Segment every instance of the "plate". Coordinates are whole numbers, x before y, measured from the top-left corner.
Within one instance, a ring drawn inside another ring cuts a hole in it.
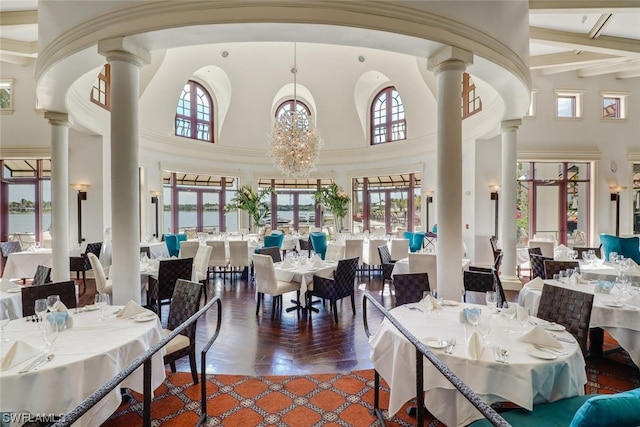
[[[15,288],[11,288],[5,291],[8,293],[16,293],[21,292],[22,288],[20,287],[13,287]]]
[[[532,356],[540,359],[551,360],[555,359],[558,357],[555,355],[532,347],[527,349],[527,353]]]
[[[540,326],[544,329],[552,331],[564,331],[566,328],[562,325],[554,323],[547,323],[545,324],[540,324]]]
[[[157,317],[154,313],[150,313],[148,314],[142,314],[134,316],[133,319],[137,322],[145,322],[157,319]]]
[[[92,311],[99,310],[99,306],[98,308],[95,304],[92,304],[84,306],[84,311]]]
[[[612,301],[607,301],[603,303],[606,306],[615,308],[619,308],[624,306],[624,304],[620,302]]]
[[[425,342],[425,344],[428,346],[432,348],[439,349],[445,348],[447,344],[444,341],[440,341],[436,339],[430,339]]]
[[[452,300],[443,300],[441,304],[444,306],[456,306],[460,305],[460,303],[456,301]]]

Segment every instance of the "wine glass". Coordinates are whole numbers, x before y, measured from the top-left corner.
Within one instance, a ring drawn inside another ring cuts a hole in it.
[[[471,309],[466,312],[466,314],[467,320],[470,322],[474,329],[478,329],[477,328],[480,318],[480,314],[481,314],[480,310]]]
[[[497,296],[495,291],[487,291],[485,294],[485,298],[487,306],[490,308],[490,313],[495,313],[497,306]]]
[[[53,344],[57,338],[59,330],[58,331],[58,326],[57,322],[42,322],[41,330],[42,338],[45,344],[44,347],[44,353],[48,352],[52,348]]]
[[[99,293],[95,295],[94,300],[95,305],[100,309],[100,321],[104,321],[105,320],[104,315],[104,311],[109,302],[109,295],[107,294],[101,294]]]
[[[618,294],[618,298],[619,302],[621,300],[624,293],[626,292],[628,283],[629,283],[629,278],[627,273],[621,272],[620,272],[615,281],[615,285],[618,290],[619,296]]]
[[[529,321],[530,311],[531,310],[527,307],[516,307],[517,317],[518,322],[521,324],[522,328],[522,333],[524,334],[526,330],[526,326]]]
[[[10,322],[10,318],[9,313],[7,309],[4,309],[0,310],[0,343],[3,342],[8,342],[9,340],[10,339],[4,337],[4,329],[9,322]]]
[[[43,316],[47,311],[47,299],[43,298],[41,299],[37,299],[35,302],[34,306],[34,310],[37,316],[37,320],[41,322],[42,321],[44,320]]]
[[[485,345],[489,345],[487,338],[490,332],[491,328],[491,316],[487,315],[481,315],[478,322],[476,329],[483,339],[482,344]]]
[[[60,296],[58,295],[49,295],[46,299],[46,304],[49,311],[49,312],[53,312],[54,311],[54,307],[58,301],[59,303],[60,301]]]
[[[514,304],[511,308],[509,303],[505,301],[503,305],[503,313],[507,319],[509,321],[513,320],[516,316],[517,312],[517,308]],[[510,330],[509,329],[505,329],[505,331],[510,332]]]

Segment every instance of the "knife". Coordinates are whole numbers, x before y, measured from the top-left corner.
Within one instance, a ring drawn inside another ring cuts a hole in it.
[[[46,351],[38,357],[27,366],[17,373],[21,374],[29,372],[31,370],[44,360],[46,359],[47,355]]]

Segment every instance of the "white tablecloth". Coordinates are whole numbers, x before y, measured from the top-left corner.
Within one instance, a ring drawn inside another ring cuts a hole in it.
[[[17,319],[22,317],[22,299],[20,291],[14,292],[8,292],[0,290],[0,309],[7,309],[11,319]],[[16,290],[20,286],[16,284]]]
[[[3,273],[2,277],[11,279],[16,278],[20,279],[25,278],[33,278],[37,269],[38,264],[52,268],[53,262],[53,256],[52,249],[44,248],[34,250],[29,250],[9,254]],[[69,250],[69,256],[80,256],[80,248]]]
[[[304,308],[306,303],[304,296],[308,289],[313,290],[313,276],[316,275],[326,277],[330,277],[337,267],[337,262],[323,262],[324,267],[314,267],[309,259],[305,264],[304,264],[293,263],[293,267],[282,269],[281,267],[281,263],[274,264],[277,280],[291,282],[299,282],[301,286],[300,290],[301,298],[300,304]]]
[[[72,314],[75,326],[71,329],[60,332],[52,350],[56,357],[38,370],[18,375],[19,370],[28,365],[33,359],[21,363],[5,371],[0,371],[0,412],[28,412],[32,414],[58,414],[68,412],[118,373],[146,350],[161,340],[161,326],[159,320],[138,323],[132,319],[116,318],[113,313],[120,307],[108,306],[105,311],[108,320],[99,322],[100,310]],[[117,409],[121,401],[121,392],[116,388],[81,418],[73,426],[99,426]],[[19,319],[11,322],[4,328],[5,336],[13,341],[19,339],[39,348],[43,343],[37,324]],[[165,379],[165,368],[163,363],[164,349],[152,357],[152,389],[157,388]],[[143,373],[142,366],[120,385],[138,392],[143,393]],[[11,342],[2,344],[2,355],[9,349]]]
[[[590,322],[590,327],[600,327],[607,331],[629,354],[635,364],[640,367],[640,307],[625,305],[621,307],[612,307],[605,305],[612,301],[616,301],[620,296],[616,287],[612,288],[611,294],[594,293],[594,284],[574,285],[565,284],[552,280],[544,280],[548,284],[576,290],[595,295]],[[519,304],[529,308],[533,315],[537,313],[541,297],[542,290],[524,286],[519,293]]]
[[[434,338],[455,338],[457,342],[452,355],[446,354],[441,350],[433,350],[447,366],[488,403],[511,401],[531,411],[534,403],[557,400],[584,394],[584,385],[587,381],[583,356],[577,344],[562,343],[567,356],[559,356],[554,360],[543,360],[532,357],[525,352],[532,345],[515,341],[520,332],[508,333],[504,329],[520,330],[520,324],[498,316],[492,320],[491,332],[488,338],[490,343],[508,350],[508,364],[499,363],[494,360],[491,348],[484,348],[478,361],[467,358],[466,341],[471,329],[458,321],[461,308],[475,306],[469,303],[445,308],[436,312],[429,312],[422,304],[411,304],[394,308],[391,312],[411,333],[424,342]],[[370,338],[371,360],[374,367],[390,386],[389,415],[394,415],[406,402],[415,397],[415,347],[385,319],[374,335]],[[424,373],[425,405],[436,418],[449,426],[462,426],[483,417],[425,358]],[[422,311],[408,309],[409,305],[421,307]],[[476,306],[486,310],[487,306]]]
[[[166,242],[162,241],[163,242],[145,243],[141,243],[141,248],[148,247],[150,252],[150,259],[162,258],[166,258],[170,257],[168,249],[166,245]]]
[[[410,274],[409,263],[408,258],[404,258],[399,260],[394,263],[394,267],[392,272],[392,276],[396,274]],[[471,260],[463,258],[462,261],[462,269],[464,270],[468,269]]]

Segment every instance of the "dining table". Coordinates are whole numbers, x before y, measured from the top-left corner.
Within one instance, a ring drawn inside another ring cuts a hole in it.
[[[33,278],[37,269],[38,264],[52,268],[53,262],[53,253],[51,248],[32,248],[21,252],[16,252],[9,254],[8,258],[3,270],[2,278],[14,279]],[[70,249],[69,256],[80,256],[80,247]]]
[[[22,287],[19,283],[2,278],[4,279],[0,279],[0,310],[7,310],[10,319],[17,319],[22,317],[22,299],[21,295]]]
[[[36,350],[34,355],[0,371],[0,412],[19,415],[58,415],[67,413],[116,375],[143,353],[162,339],[162,329],[159,319],[154,315],[143,317],[117,317],[116,313],[121,306],[107,306],[105,310],[105,320],[100,320],[100,311],[94,305],[76,310],[72,309],[68,312],[74,326],[60,331],[48,354],[55,356],[37,368],[24,373],[19,372],[43,354],[43,341],[38,323],[23,319],[12,320],[3,330],[4,336],[11,341],[2,344],[0,353],[4,359],[11,348],[19,346]],[[121,403],[123,397],[117,387],[94,406],[76,422],[74,426],[99,426],[111,416]],[[166,375],[163,360],[164,347],[152,357],[151,385],[153,391],[162,384]],[[122,382],[120,387],[143,393],[143,368],[141,367]]]
[[[316,275],[330,278],[337,267],[337,261],[308,260],[303,257],[296,261],[282,262],[274,263],[274,268],[277,280],[283,281],[300,283],[300,294],[303,296],[300,301],[300,307],[306,308],[306,299],[305,297],[307,290],[313,290],[313,276]]]
[[[410,270],[408,257],[396,261],[394,264],[394,267],[392,271],[392,277],[396,274],[409,274]],[[462,270],[467,270],[470,264],[471,260],[469,259],[463,258],[461,261]]]
[[[640,306],[632,304],[631,293],[621,294],[617,287],[612,287],[608,293],[597,292],[598,288],[598,282],[594,280],[585,280],[575,284],[553,280],[544,280],[545,284],[576,290],[594,295],[589,328],[602,328],[612,336],[629,355],[636,366],[640,366]],[[519,293],[519,305],[529,308],[532,315],[537,314],[542,294],[542,287],[525,284]],[[632,289],[632,293],[640,295],[640,287]]]
[[[141,242],[140,247],[143,248],[149,248],[149,254],[151,259],[161,258],[170,256],[168,249],[164,241],[159,242]]]
[[[567,332],[556,332],[564,341],[560,342],[562,348],[560,352],[540,350],[527,343],[516,340],[523,334],[520,323],[497,314],[490,314],[489,307],[446,300],[442,301],[442,307],[435,310],[423,302],[401,305],[389,311],[412,335],[428,346],[454,373],[488,404],[499,402],[511,402],[530,411],[535,403],[549,402],[584,394],[584,386],[587,381],[584,358],[579,346]],[[416,348],[385,318],[370,339],[370,359],[374,367],[390,387],[388,413],[389,417],[395,415],[405,403],[416,396]],[[424,403],[429,412],[448,426],[463,426],[484,417],[425,357],[424,362]],[[467,342],[473,334],[473,327],[461,321],[461,313],[464,308],[477,308],[490,317],[490,332],[487,337],[489,343],[481,347],[478,358],[471,357]],[[448,354],[442,341],[454,338],[456,343]],[[529,330],[535,326],[528,324]]]

